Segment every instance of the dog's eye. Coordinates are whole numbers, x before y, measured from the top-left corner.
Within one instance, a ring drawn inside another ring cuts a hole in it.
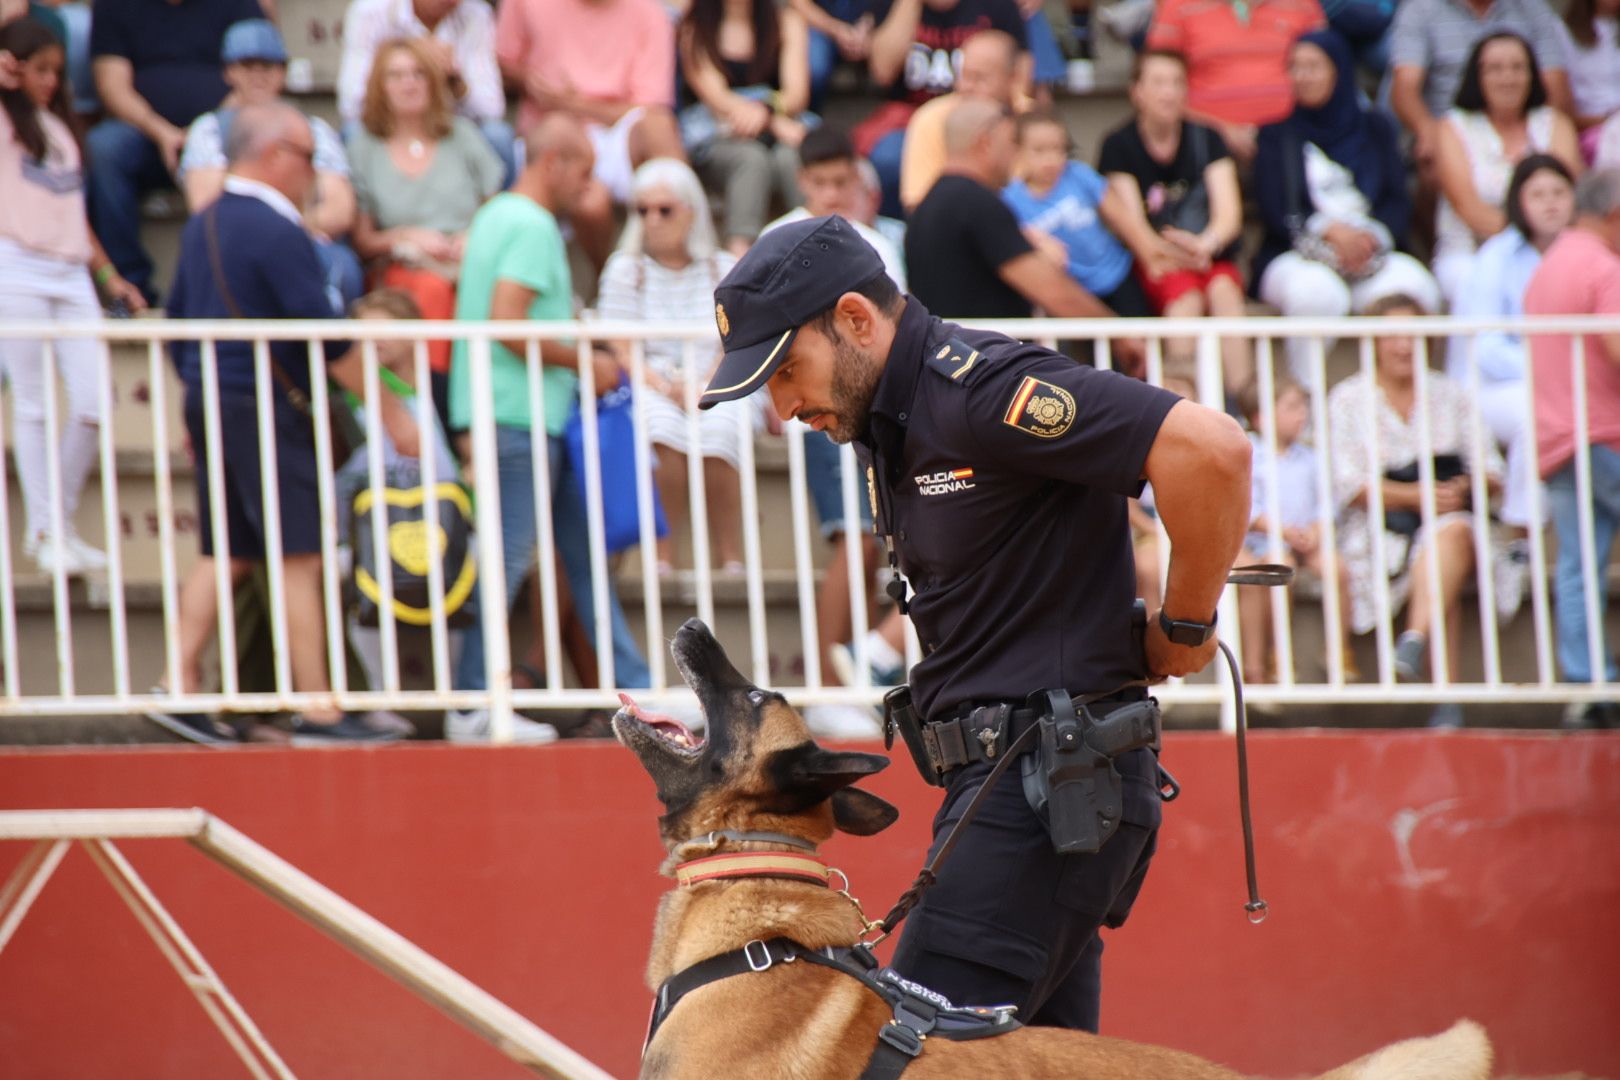
[[[750,692],[748,696],[750,702],[756,706],[762,705],[765,701],[767,696],[763,691],[757,689]]]

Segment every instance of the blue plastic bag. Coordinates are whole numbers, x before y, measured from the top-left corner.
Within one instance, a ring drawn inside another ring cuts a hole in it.
[[[638,482],[653,485],[651,473],[638,477],[635,458],[635,421],[633,391],[627,383],[598,398],[597,409],[605,549],[611,555],[641,543]],[[583,416],[577,403],[563,431],[572,476],[582,500],[587,501],[585,465],[586,461]],[[655,537],[661,539],[669,535],[669,527],[657,489],[654,485],[651,490]]]

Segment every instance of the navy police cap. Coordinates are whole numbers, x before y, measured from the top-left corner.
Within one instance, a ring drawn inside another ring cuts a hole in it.
[[[801,324],[831,307],[840,297],[886,272],[876,251],[841,217],[829,216],[794,222],[764,233],[715,289],[715,316],[725,353],[699,403],[702,408],[744,397],[761,388],[782,363]]]

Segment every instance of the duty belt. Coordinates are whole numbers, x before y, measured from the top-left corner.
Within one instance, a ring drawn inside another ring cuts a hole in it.
[[[1038,722],[1044,714],[1044,709],[1027,705],[1003,702],[963,708],[955,718],[921,725],[921,741],[929,763],[941,779],[956,769],[975,762],[994,762],[1032,725]],[[1143,745],[1143,735],[1154,750],[1160,745],[1155,708],[1144,719],[1140,730],[1133,728],[1121,744]],[[1089,709],[1100,718],[1134,703],[1149,701],[1143,696],[1121,693],[1091,703]]]

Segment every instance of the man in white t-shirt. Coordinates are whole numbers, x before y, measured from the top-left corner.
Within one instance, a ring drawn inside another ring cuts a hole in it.
[[[857,167],[857,156],[848,133],[823,125],[807,133],[799,148],[800,165],[798,183],[803,199],[802,205],[768,224],[764,232],[794,221],[833,214],[844,217],[877,252],[888,274],[903,293],[908,288],[901,253],[889,239],[862,221],[858,210],[865,193]]]

